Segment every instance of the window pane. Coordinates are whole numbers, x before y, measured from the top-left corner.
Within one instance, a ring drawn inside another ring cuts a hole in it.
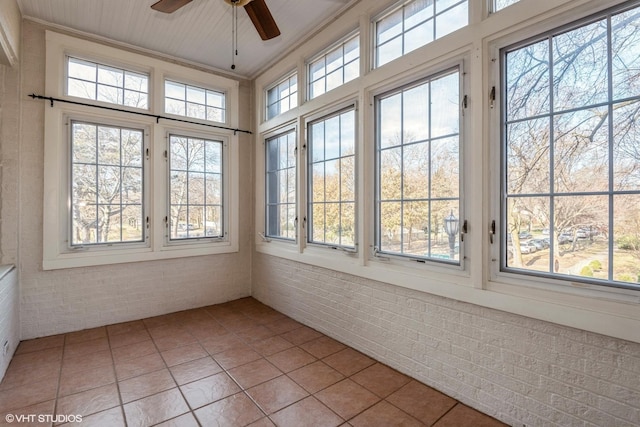
[[[147,109],[148,83],[149,75],[134,73],[118,68],[70,57],[67,57],[67,95],[106,102],[115,104]],[[135,94],[129,90],[135,90]]]
[[[225,94],[186,84],[165,80],[165,112],[172,114],[204,120],[220,122],[224,122],[225,118]]]
[[[142,167],[143,131],[72,121],[71,126],[71,215],[72,221],[70,241],[72,246],[103,243],[140,242],[144,240],[143,227],[143,171]]]
[[[308,209],[311,223],[308,240],[313,243],[327,244],[350,247],[354,247],[355,213],[354,207],[355,197],[355,157],[353,151],[353,136],[355,132],[355,111],[351,109],[338,115],[319,120],[311,124],[309,128],[309,141],[310,153],[309,157],[310,183],[309,205]],[[349,234],[350,238],[342,239],[345,233]]]
[[[613,15],[604,12],[599,20],[582,25],[569,31],[546,34],[527,46],[503,50],[505,101],[504,137],[506,160],[504,211],[503,268],[523,270],[602,284],[627,287],[638,283],[638,270],[629,263],[636,255],[637,203],[640,196],[640,158],[637,147],[640,89],[625,67],[636,63],[640,40],[636,26],[622,24],[638,21],[640,8]],[[553,99],[553,106],[549,109],[549,99]]]
[[[308,65],[308,73],[310,78],[308,91],[310,100],[349,81],[359,76],[359,36],[355,36],[331,50],[318,59]]]
[[[295,131],[290,132],[265,140],[266,158],[266,231],[267,236],[292,240],[295,239],[296,181],[295,144]]]
[[[436,259],[459,263],[459,227],[451,225],[460,223],[459,213],[460,183],[459,133],[460,111],[458,90],[460,76],[457,70],[427,80],[415,85],[377,99],[378,165],[377,193],[378,209],[376,243],[379,251],[414,258]],[[447,217],[452,239],[442,231]],[[437,117],[429,119],[429,104],[439,113],[432,113]]]
[[[468,23],[468,3],[465,1],[457,6],[444,12],[443,14],[436,16],[436,33],[435,38],[437,39],[453,32],[467,25]]]
[[[170,204],[169,209],[171,229],[169,240],[196,239],[211,237],[221,237],[224,229],[222,213],[222,202],[223,204],[221,164],[223,142],[170,134],[169,143]]]

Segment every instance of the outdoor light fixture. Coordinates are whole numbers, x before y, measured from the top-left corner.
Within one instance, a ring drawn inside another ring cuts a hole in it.
[[[444,225],[445,231],[449,239],[450,259],[455,259],[455,242],[459,229],[459,218],[455,217],[452,211],[449,216],[445,217],[444,221]]]

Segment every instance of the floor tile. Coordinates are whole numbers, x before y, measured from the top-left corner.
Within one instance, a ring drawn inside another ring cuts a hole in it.
[[[168,366],[173,366],[208,356],[208,353],[204,350],[200,344],[196,343],[161,352],[161,355]]]
[[[271,415],[271,419],[275,422],[278,427],[297,427],[301,426],[328,427],[337,427],[345,421],[312,396],[306,398],[277,412]]]
[[[177,387],[124,405],[124,410],[128,427],[144,427],[159,423],[176,417],[190,411],[180,392]]]
[[[226,373],[222,372],[185,385],[180,387],[187,401],[192,409],[196,409],[242,391],[240,388]]]
[[[279,410],[291,404],[308,396],[308,393],[289,378],[285,376],[281,376],[251,388],[246,391],[265,413],[270,414]]]
[[[197,342],[196,338],[184,329],[176,329],[176,330],[166,334],[162,335],[153,335],[153,332],[150,332],[157,347],[161,351],[163,351],[179,347]]]
[[[213,358],[223,367],[228,370],[256,360],[261,358],[261,355],[254,351],[253,349],[248,347],[244,348],[238,348],[229,350],[213,355]]]
[[[402,410],[425,423],[431,425],[454,406],[457,402],[453,399],[429,387],[412,379],[408,384],[389,396],[385,399]]]
[[[69,344],[65,344],[64,351],[64,358],[80,356],[84,356],[95,352],[107,350],[109,349],[109,343],[106,335],[103,337],[94,339],[77,343]]]
[[[286,349],[293,347],[293,344],[286,340],[278,336],[274,336],[260,341],[254,342],[251,345],[257,352],[264,356],[268,356],[279,352]]]
[[[230,370],[229,373],[240,386],[246,389],[267,381],[283,374],[282,372],[266,360],[262,358]]]
[[[367,390],[349,379],[345,379],[315,394],[318,399],[344,419],[348,420],[368,408],[372,406],[380,400],[377,396]]]
[[[56,407],[56,413],[66,415],[73,414],[87,416],[108,409],[118,406],[120,401],[115,383],[104,386],[64,397],[58,399]]]
[[[67,358],[66,357],[62,363],[62,375],[78,372],[101,368],[101,367],[113,365],[113,361],[111,351],[107,350],[97,352],[84,356],[79,356]]]
[[[318,359],[298,347],[294,347],[267,357],[268,360],[279,369],[286,373],[297,369],[314,362]]]
[[[95,427],[125,427],[125,421],[122,408],[119,406],[90,415],[82,418],[82,423],[72,423],[62,424],[62,426],[76,426],[81,425]]]
[[[1,383],[0,384],[0,391],[7,390],[16,387],[24,386],[38,382],[54,382],[57,384],[60,373],[60,362],[51,362],[47,363],[38,363],[23,367],[19,369],[9,366]]]
[[[186,330],[198,340],[202,341],[219,336],[224,335],[230,333],[227,329],[214,319],[210,319],[210,320],[191,323],[183,326]]]
[[[97,328],[87,329],[73,332],[66,334],[65,342],[68,346],[68,344],[72,344],[84,342],[94,340],[100,338],[105,338],[107,335],[106,327],[99,327]]]
[[[158,424],[154,427],[199,427],[199,425],[192,413],[188,413],[166,421],[160,424]]]
[[[295,345],[300,345],[304,343],[318,338],[323,336],[321,333],[311,328],[304,326],[301,327],[280,335],[283,338]]]
[[[288,376],[301,386],[311,393],[315,393],[323,389],[340,381],[345,378],[342,374],[327,365],[321,361],[316,362],[289,373]]]
[[[42,382],[32,383],[2,391],[0,391],[0,413],[7,412],[10,410],[21,408],[50,400],[56,398],[57,385],[57,381],[40,381]]]
[[[167,368],[156,371],[118,382],[122,402],[126,403],[158,393],[176,387],[176,384]]]
[[[241,392],[201,408],[194,411],[197,418],[203,426],[245,426],[264,417],[264,413],[243,393]]]
[[[226,351],[239,348],[250,348],[234,334],[229,333],[229,334],[222,335],[202,341],[201,340],[201,344],[209,354],[214,355]]]
[[[51,348],[60,347],[64,346],[64,338],[66,337],[62,334],[58,335],[22,341],[19,344],[14,355],[18,355],[30,352],[43,350]]]
[[[458,403],[437,422],[433,427],[455,427],[462,426],[485,427],[505,427],[506,425],[499,421],[489,416],[460,403]]]
[[[112,348],[111,351],[115,363],[117,364],[128,359],[138,358],[144,356],[151,355],[159,352],[151,339],[133,344],[131,344],[116,348]]]
[[[223,370],[210,356],[171,367],[170,370],[179,386],[209,376],[219,373]]]
[[[307,342],[300,345],[300,347],[315,357],[320,359],[335,353],[346,348],[345,345],[327,336],[324,336]]]
[[[8,412],[15,416],[19,416],[30,417],[34,415],[39,415],[54,416],[55,406],[55,400],[50,400],[48,401],[18,409],[11,410],[6,412],[0,411],[0,425],[8,427],[13,425],[18,426],[42,427],[47,426],[51,426],[51,422],[46,422],[46,419],[42,422],[34,421],[29,423],[25,422],[18,423],[17,421],[10,424],[3,424],[5,417]]]
[[[387,366],[379,363],[377,363],[351,376],[351,379],[369,390],[380,397],[384,398],[396,391],[409,382],[410,378]]]
[[[16,355],[13,357],[9,365],[9,369],[17,370],[30,369],[34,364],[53,363],[62,363],[63,355],[63,350],[61,347],[57,347]]]
[[[385,401],[382,401],[350,420],[350,424],[355,427],[419,427],[424,426],[424,424],[401,410]],[[466,424],[460,424],[456,427],[462,427]],[[468,424],[468,426],[477,427],[472,424]]]
[[[134,321],[124,322],[107,326],[107,332],[110,337],[113,336],[124,333],[128,333],[146,329],[145,323],[141,320],[136,320]]]
[[[224,327],[230,331],[238,333],[246,330],[255,328],[261,325],[256,321],[250,318],[244,317],[245,318],[235,320],[230,322],[220,321]]]
[[[247,427],[276,427],[276,426],[268,417],[264,417],[252,423],[247,425]]]
[[[276,335],[276,333],[262,325],[259,325],[252,328],[247,329],[236,332],[236,335],[245,342],[250,343],[263,340]]]
[[[82,371],[70,373],[63,373],[60,378],[59,396],[65,396],[87,390],[113,383],[116,381],[113,365],[105,365],[86,371]]]
[[[374,360],[351,348],[347,348],[323,359],[324,362],[346,376],[350,376],[374,364]]]
[[[145,329],[128,332],[120,333],[121,334],[111,335],[109,338],[110,345],[112,349],[130,345],[143,341],[147,341],[151,339],[150,335]]]
[[[277,321],[265,324],[266,327],[278,334],[282,334],[304,326],[302,324],[290,318],[286,317],[286,318],[278,320]]]
[[[115,362],[116,375],[118,380],[122,380],[158,370],[165,368],[166,366],[159,353],[156,352],[145,356]]]

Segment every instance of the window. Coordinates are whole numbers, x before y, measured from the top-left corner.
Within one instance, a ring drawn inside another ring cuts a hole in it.
[[[468,13],[468,0],[459,1],[455,0],[414,0],[405,3],[400,7],[388,13],[376,22],[375,39],[376,67],[383,65],[401,56],[467,25],[469,20]]]
[[[67,95],[143,109],[148,109],[148,75],[134,72],[92,62],[72,57],[67,57]]]
[[[309,65],[309,99],[312,99],[348,82],[359,76],[359,35],[355,35],[313,61]]]
[[[226,118],[225,101],[225,94],[221,92],[184,84],[169,80],[165,80],[165,112],[171,114],[217,122],[225,122]]]
[[[170,240],[198,239],[207,238],[219,238],[223,236],[223,142],[177,135],[169,135],[169,165],[170,182],[169,186],[170,212]]]
[[[504,103],[503,110],[503,155],[506,167],[503,174],[503,209],[502,270],[638,289],[640,248],[640,154],[637,147],[640,134],[640,82],[636,76],[640,67],[640,7],[626,10],[616,10],[545,35],[523,45],[509,47],[502,50]]]
[[[144,187],[143,170],[144,131],[140,129],[133,129],[75,121],[71,121],[71,191],[70,216],[72,224],[69,239],[72,247],[80,246],[145,241],[146,224],[143,202]]]
[[[292,130],[285,133],[266,140],[266,230],[266,236],[292,240],[296,239],[297,218],[296,209],[296,132]]]
[[[458,234],[452,225],[459,224],[460,212],[460,72],[456,69],[429,78],[413,85],[376,97],[377,119],[377,145],[376,244],[378,252],[420,259],[435,259],[459,262],[459,245]]]
[[[506,7],[519,2],[521,0],[493,0],[492,6],[491,9],[492,12],[496,12]]]
[[[267,90],[267,95],[266,116],[267,120],[271,119],[297,106],[297,76],[295,73],[280,81],[271,88]]]
[[[309,205],[308,209],[309,225],[309,242],[351,248],[355,248],[355,108],[351,108],[338,114],[312,122],[309,127]]]

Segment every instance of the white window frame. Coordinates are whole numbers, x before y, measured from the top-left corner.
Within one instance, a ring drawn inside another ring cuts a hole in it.
[[[313,57],[308,62],[306,68],[307,73],[306,98],[308,100],[314,99],[340,87],[357,78],[360,76],[360,64],[361,60],[360,55],[360,33],[357,31],[351,33]],[[342,65],[331,72],[337,72],[341,69],[342,77],[342,82],[337,86],[331,89],[327,90],[327,84],[326,80],[329,73],[326,72],[326,57],[335,52],[340,49],[342,52]],[[345,45],[354,40],[358,40],[357,57],[347,64],[344,63],[344,49]],[[320,60],[325,60],[324,73],[321,78],[313,80],[312,71],[312,65]],[[352,79],[345,81],[344,76],[344,71],[346,66],[353,63],[357,63],[357,67],[358,75]],[[324,80],[324,91],[317,94],[312,93],[313,84],[320,79]]]
[[[507,4],[499,8],[497,4],[498,0],[490,0],[489,8],[489,12],[492,13],[496,13],[504,9],[517,3],[522,0],[507,0]]]
[[[88,106],[59,102],[44,108],[44,145],[43,266],[44,270],[88,266],[237,252],[239,247],[239,138],[232,129],[212,128],[196,123],[174,122],[141,115],[92,107],[105,104],[87,99]],[[101,245],[74,251],[67,248],[70,219],[68,214],[69,146],[67,123],[69,119],[120,124],[128,127],[145,129],[149,158],[145,215],[149,217],[148,236],[144,245]],[[184,244],[169,244],[165,238],[167,209],[168,177],[164,154],[167,144],[166,136],[168,132],[184,133],[204,136],[208,139],[224,140],[227,145],[226,196],[226,225],[227,235],[225,239],[189,242]],[[55,98],[77,102],[78,98],[66,96],[66,56],[89,58],[97,63],[146,72],[150,75],[149,114],[163,115],[164,109],[163,86],[165,77],[193,82],[205,87],[216,87],[225,91],[227,99],[227,120],[229,126],[238,127],[239,82],[234,80],[131,52],[46,30],[46,58],[47,70],[44,93]],[[130,111],[140,110],[122,106],[121,110]]]

